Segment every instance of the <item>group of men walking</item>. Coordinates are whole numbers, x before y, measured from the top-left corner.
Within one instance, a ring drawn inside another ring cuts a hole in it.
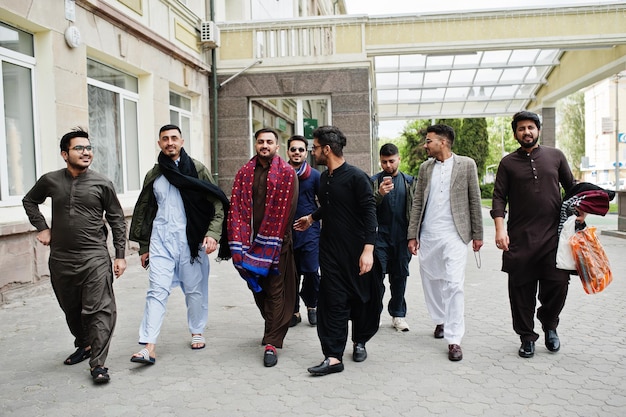
[[[387,308],[393,326],[400,332],[409,332],[405,295],[411,255],[418,255],[425,302],[435,328],[433,337],[446,339],[450,361],[462,360],[461,341],[465,331],[463,286],[469,242],[476,253],[483,246],[483,225],[477,169],[473,159],[452,153],[456,133],[447,125],[428,126],[424,146],[430,158],[420,166],[417,179],[399,170],[400,154],[395,144],[384,144],[379,153],[382,171],[371,177],[346,161],[342,153],[348,138],[335,126],[322,126],[313,131],[312,157],[316,164],[327,166],[321,174],[308,163],[308,139],[295,135],[287,141],[288,162],[278,156],[279,136],[272,128],[254,132],[255,156],[236,173],[230,199],[217,187],[207,167],[187,154],[179,127],[167,124],[159,130],[157,163],[146,175],[131,221],[129,239],[138,242],[141,265],[149,271],[149,288],[139,334],[141,349],[130,357],[132,362],[150,365],[156,364],[156,347],[170,292],[178,285],[185,295],[191,349],[203,349],[207,343],[203,335],[208,316],[208,255],[219,249],[218,258],[230,259],[251,292],[265,324],[262,339],[264,366],[275,366],[288,329],[301,322],[300,300],[304,301],[308,323],[316,325],[324,360],[307,371],[318,376],[344,371],[343,357],[351,324],[352,358],[356,363],[367,359],[366,343],[377,333],[383,308],[384,276],[388,275],[391,295]],[[117,314],[112,284],[125,271],[126,222],[111,181],[89,169],[94,156],[88,133],[77,128],[61,138],[61,153],[67,168],[43,175],[22,201],[41,244],[50,245],[51,283],[75,341],[76,350],[63,363],[70,365],[89,359],[94,383],[108,382],[110,378],[105,362]],[[520,112],[514,116],[512,127],[521,149],[501,160],[491,213],[496,225],[496,245],[503,250],[503,270],[509,274],[509,291],[514,329],[521,337],[520,357],[532,357],[538,336],[532,329],[538,287],[541,306],[537,314],[546,334],[546,347],[554,353],[561,348],[556,329],[567,291],[568,275],[557,272],[554,264],[558,218],[559,182],[567,191],[575,182],[561,151],[537,145],[540,122],[534,113]],[[51,196],[53,229],[49,227],[38,206]],[[116,258],[111,262],[104,216],[112,232]],[[536,213],[522,201],[531,197],[542,213]],[[543,245],[537,247],[528,232],[540,233]],[[510,212],[508,235],[503,222],[507,205]],[[530,255],[536,262],[524,262]],[[526,165],[533,168],[524,175]],[[550,216],[556,208],[555,222]]]

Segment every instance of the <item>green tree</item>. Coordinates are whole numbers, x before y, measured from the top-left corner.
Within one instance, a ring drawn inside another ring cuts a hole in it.
[[[479,178],[482,179],[485,173],[486,162],[488,158],[489,150],[489,137],[487,127],[487,122],[485,118],[467,118],[462,120],[461,127],[456,132],[456,137],[453,150],[457,154],[471,157],[476,162]]]
[[[458,136],[458,134],[461,129],[465,119],[437,119],[435,123],[438,124],[444,124],[449,126],[452,127],[455,132],[456,136]]]
[[[453,146],[453,151],[460,155],[465,155],[471,157],[476,161],[480,178],[484,177],[485,167],[489,151],[489,145],[487,127],[487,123],[485,119],[438,119],[435,123],[449,125],[455,130],[456,136],[455,142]],[[401,170],[416,176],[420,166],[428,157],[423,147],[426,135],[426,128],[431,125],[430,120],[416,120],[407,123],[402,134],[404,141],[404,146],[401,150],[402,159]]]
[[[417,176],[419,167],[428,157],[423,146],[425,142],[426,129],[431,123],[427,120],[415,120],[407,122],[401,134],[402,140],[402,146],[398,145],[400,150],[401,158],[400,170],[411,175]]]
[[[557,129],[557,142],[558,146],[565,154],[575,177],[581,179],[581,159],[585,154],[585,108],[584,95],[581,91],[568,96],[557,103],[557,119],[561,119]]]
[[[487,128],[489,140],[489,149],[487,157],[485,169],[486,173],[491,174],[494,176],[498,165],[502,157],[513,151],[519,147],[518,143],[514,138],[511,128],[511,117],[496,117],[486,119],[487,123]],[[493,180],[493,176],[492,178],[487,178],[487,182]]]

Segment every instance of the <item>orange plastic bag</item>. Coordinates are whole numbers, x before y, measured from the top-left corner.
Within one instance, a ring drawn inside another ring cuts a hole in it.
[[[587,294],[591,294],[599,292],[605,289],[612,281],[612,273],[610,269],[609,261],[603,248],[596,235],[596,227],[586,227],[585,229],[578,231],[570,238],[570,242],[574,259],[576,264],[576,269],[581,280],[584,289]]]

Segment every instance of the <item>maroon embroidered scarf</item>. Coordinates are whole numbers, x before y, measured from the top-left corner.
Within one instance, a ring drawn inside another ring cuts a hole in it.
[[[228,238],[233,262],[239,273],[249,284],[253,291],[259,292],[258,277],[279,273],[278,266],[283,239],[287,227],[291,226],[288,221],[292,203],[294,184],[296,174],[293,168],[281,158],[277,156],[272,159],[267,178],[266,209],[257,236],[252,240],[253,232],[252,221],[253,217],[252,190],[254,178],[254,171],[257,164],[257,157],[255,156],[239,170],[235,178],[232,193],[230,209],[228,215]]]

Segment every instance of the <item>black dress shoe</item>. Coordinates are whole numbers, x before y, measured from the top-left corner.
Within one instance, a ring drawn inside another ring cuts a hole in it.
[[[332,365],[330,365],[330,358],[326,358],[322,363],[317,366],[311,367],[306,370],[314,376],[323,376],[328,374],[341,372],[344,370],[344,366],[342,362]]]
[[[356,362],[363,362],[367,357],[367,352],[365,347],[365,343],[355,343],[353,349],[353,360]]]
[[[302,320],[301,316],[297,315],[294,314],[291,319],[289,327],[293,327],[295,326],[302,321]]]
[[[308,317],[309,324],[313,326],[317,325],[317,309],[315,308],[310,308],[307,313]]]
[[[438,324],[440,325],[436,325],[436,327],[434,331],[434,338],[438,339],[442,339],[444,336],[444,325],[442,324]]]
[[[558,352],[560,348],[560,340],[556,331],[557,330],[549,330],[545,331],[545,345],[548,350],[552,352]]]
[[[525,358],[530,358],[534,356],[535,350],[535,342],[533,341],[523,341],[520,347],[519,352],[519,356]]]

